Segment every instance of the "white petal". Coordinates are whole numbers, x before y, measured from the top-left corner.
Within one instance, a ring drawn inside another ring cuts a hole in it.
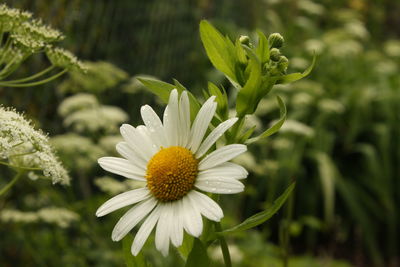
[[[228,178],[213,178],[209,179],[205,178],[201,180],[196,179],[196,183],[195,184],[196,188],[197,188],[204,191],[212,193],[225,194],[232,194],[241,192],[244,190],[244,186],[241,182],[236,179]]]
[[[127,178],[133,179],[141,181],[145,181],[145,171],[142,169],[135,166],[127,160],[125,159],[114,157],[103,157],[99,159],[98,158],[98,163],[103,169],[116,174],[124,176]]]
[[[180,120],[179,127],[180,125],[179,132],[179,146],[186,147],[187,143],[188,144],[190,132],[190,122],[191,124],[190,117],[190,106],[187,92],[183,91],[180,98],[179,107],[179,116]]]
[[[158,220],[160,215],[160,209],[158,205],[154,210],[146,219],[140,228],[136,235],[132,244],[131,251],[131,252],[134,256],[138,256],[137,255],[143,246]]]
[[[133,164],[142,169],[145,171],[146,169],[147,162],[142,158],[138,156],[138,154],[129,146],[127,142],[120,142],[116,145],[116,149],[120,155],[127,159]]]
[[[158,147],[167,145],[166,140],[164,129],[164,128],[160,119],[153,109],[148,105],[145,105],[141,107],[141,114],[143,121],[148,129],[152,140]]]
[[[178,93],[176,89],[175,89],[171,91],[171,92],[168,104],[164,112],[163,121],[166,137],[166,138],[168,142],[168,146],[177,146],[178,144],[178,132],[179,122]]]
[[[225,163],[219,165],[199,172],[197,178],[195,179],[200,179],[200,180],[204,177],[228,178],[237,179],[242,179],[246,178],[248,174],[247,170],[243,167],[237,164],[229,162],[225,162]]]
[[[155,242],[157,250],[161,251],[161,253],[165,256],[168,254],[169,250],[169,242],[172,225],[171,214],[172,216],[172,210],[170,206],[170,203],[166,203],[164,204],[160,204],[161,212],[160,217],[157,224]]]
[[[208,219],[219,222],[222,217],[224,216],[222,210],[218,204],[213,200],[209,197],[201,193],[194,190],[192,190],[188,195],[192,203],[192,205],[196,205],[196,207],[200,210],[201,214],[208,218]]]
[[[157,147],[156,143],[151,139],[150,131],[148,130],[146,126],[142,125],[140,125],[136,127],[136,129],[141,138],[141,142],[144,142],[150,151],[151,156],[152,156],[158,151],[160,147]]]
[[[128,232],[140,222],[143,218],[149,214],[157,203],[154,197],[149,198],[149,199],[139,203],[129,210],[123,215],[115,226],[112,233],[112,240],[117,241],[121,240]]]
[[[247,146],[240,144],[232,144],[220,148],[214,151],[201,160],[199,164],[199,169],[200,171],[208,169],[228,161],[241,154],[247,150]]]
[[[173,213],[173,222],[171,232],[171,241],[174,246],[177,247],[181,246],[183,241],[183,223],[182,218],[181,203],[179,203],[183,201],[179,200],[171,204],[172,205]]]
[[[132,126],[128,124],[123,124],[120,128],[121,135],[122,135],[125,140],[140,157],[147,161],[153,156],[152,150],[153,150],[151,142],[150,144],[144,140],[142,138],[141,134]]]
[[[108,214],[116,210],[121,208],[141,201],[150,197],[150,191],[146,188],[139,188],[141,189],[137,189],[125,192],[118,195],[117,195],[104,203],[104,204],[100,206],[96,212],[96,216],[100,217]]]
[[[220,124],[211,132],[200,146],[197,152],[196,153],[196,158],[199,158],[203,156],[210,148],[225,132],[227,130],[238,120],[237,118],[233,118],[228,120],[227,120]]]
[[[183,225],[184,229],[191,235],[195,237],[199,237],[201,235],[203,227],[203,224],[200,212],[197,210],[196,206],[193,206],[190,200],[187,196],[186,196],[182,198],[182,205]]]
[[[199,111],[194,121],[192,126],[189,144],[189,149],[194,153],[196,153],[202,141],[205,134],[214,115],[217,105],[218,104],[214,102],[215,96],[212,96],[205,102]]]

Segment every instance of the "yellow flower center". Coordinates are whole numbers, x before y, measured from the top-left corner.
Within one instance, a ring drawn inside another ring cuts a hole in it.
[[[173,147],[163,148],[151,158],[147,166],[147,171],[146,175],[147,181],[147,185],[152,194],[159,200],[165,202],[177,200],[181,199],[184,196],[193,188],[195,180],[197,176],[198,168],[198,161],[191,152],[191,151],[185,148],[177,146],[171,146]]]

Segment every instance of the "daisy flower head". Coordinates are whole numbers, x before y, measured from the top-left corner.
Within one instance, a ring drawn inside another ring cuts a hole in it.
[[[247,150],[246,146],[241,144],[232,144],[220,147],[210,152],[210,150],[219,138],[236,122],[237,118],[228,119],[217,126],[205,137],[211,121],[214,116],[217,104],[213,95],[203,104],[192,124],[190,118],[190,107],[188,95],[185,91],[179,96],[175,88],[170,95],[168,104],[164,112],[162,122],[150,106],[146,105],[141,107],[141,114],[144,124],[136,127],[126,124],[122,125],[120,129],[124,141],[117,144],[116,149],[123,158],[113,157],[102,157],[97,161],[103,169],[127,178],[143,182],[143,187],[122,193],[105,202],[96,212],[96,216],[102,216],[126,206],[135,204],[119,220],[112,233],[112,240],[119,241],[133,229],[139,222],[143,221],[133,241],[131,251],[136,256],[140,251],[151,232],[155,228],[155,246],[165,257],[168,253],[170,241],[176,247],[182,245],[184,231],[195,237],[200,237],[203,227],[202,215],[213,221],[219,221],[223,216],[223,212],[219,205],[207,195],[207,193],[224,194],[230,194],[242,192],[245,186],[239,180],[247,177],[247,171],[241,166],[229,161]]]

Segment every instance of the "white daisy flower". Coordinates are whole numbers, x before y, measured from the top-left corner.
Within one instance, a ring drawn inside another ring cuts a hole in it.
[[[119,241],[133,229],[140,221],[144,220],[134,239],[131,251],[136,257],[155,226],[155,241],[156,247],[165,257],[168,253],[170,240],[175,247],[181,246],[183,239],[183,230],[195,237],[200,237],[203,228],[202,215],[213,221],[219,221],[223,216],[223,211],[215,201],[202,192],[222,194],[232,194],[244,191],[244,186],[239,180],[247,177],[247,171],[241,166],[228,161],[246,151],[246,146],[241,144],[232,144],[221,147],[208,154],[209,150],[222,135],[236,122],[238,118],[232,118],[221,123],[204,139],[206,132],[215,113],[217,104],[214,96],[210,97],[200,109],[192,125],[190,119],[190,107],[187,93],[183,92],[178,100],[178,90],[173,90],[170,95],[169,102],[165,110],[162,122],[152,108],[147,105],[141,107],[141,115],[145,125],[141,125],[136,128],[127,124],[121,126],[120,131],[125,141],[117,144],[116,149],[125,158],[111,157],[104,157],[97,160],[101,167],[106,170],[133,180],[143,181],[143,187],[122,193],[105,202],[96,212],[96,216],[102,216],[128,205],[136,204],[122,216],[114,228],[112,235],[112,240]]]

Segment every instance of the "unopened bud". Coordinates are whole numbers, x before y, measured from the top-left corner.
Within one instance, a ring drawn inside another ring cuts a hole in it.
[[[284,43],[284,39],[282,35],[278,33],[271,33],[268,38],[269,46],[272,48],[280,48],[282,47]]]
[[[240,43],[245,45],[249,46],[250,42],[250,41],[249,37],[245,35],[241,35],[239,38]]]
[[[270,51],[270,59],[273,61],[278,62],[280,58],[281,54],[279,50],[280,49],[274,48],[273,47]]]
[[[285,73],[287,69],[289,64],[289,60],[284,56],[281,56],[278,62],[277,68],[282,72]]]

